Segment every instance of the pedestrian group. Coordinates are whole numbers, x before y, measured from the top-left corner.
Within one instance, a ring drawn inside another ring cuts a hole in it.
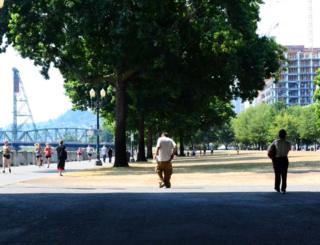
[[[51,161],[54,151],[50,144],[46,143],[45,147],[43,150],[40,143],[36,143],[34,146],[34,154],[37,166],[42,167],[44,161],[43,156],[46,158],[47,168],[50,168]],[[65,163],[67,159],[68,155],[66,148],[63,141],[60,141],[58,147],[56,148],[57,158],[58,163],[57,164],[57,169],[61,177],[65,169]],[[6,173],[6,167],[8,170],[11,174],[11,157],[12,151],[8,140],[5,140],[2,151],[2,173]],[[103,162],[106,163],[106,159],[108,155],[108,162],[110,163],[112,162],[113,152],[111,146],[108,150],[105,144],[101,150],[101,154],[103,158]],[[94,153],[94,148],[89,145],[86,149],[89,162],[90,162]],[[80,146],[76,152],[78,162],[79,161],[83,160],[83,150]]]
[[[272,160],[275,178],[274,183],[274,189],[278,192],[286,193],[287,183],[287,175],[289,163],[288,158],[288,154],[291,148],[291,144],[286,139],[287,134],[285,130],[281,129],[278,135],[278,139],[274,140],[268,148],[268,155]],[[169,138],[168,133],[163,132],[157,141],[156,149],[154,157],[156,164],[156,172],[159,178],[159,187],[171,188],[171,176],[173,172],[172,161],[177,150],[177,146],[173,139]],[[36,163],[40,168],[43,164],[43,160],[42,156],[44,155],[47,161],[47,168],[50,167],[53,150],[48,142],[42,152],[41,144],[37,143],[34,150],[36,159]],[[62,176],[65,169],[65,163],[68,157],[67,151],[63,141],[59,141],[59,145],[56,149],[58,161],[57,168],[60,176]],[[11,149],[7,139],[4,143],[2,152],[3,162],[3,168],[2,172],[5,173],[7,167],[10,174],[11,172]],[[101,148],[101,153],[104,164],[108,155],[108,162],[111,163],[113,155],[113,152],[111,148],[107,149],[105,145]],[[94,149],[89,144],[86,149],[89,162],[91,161],[94,151]],[[77,153],[77,160],[80,161],[83,156],[83,152],[82,148],[78,148]],[[203,149],[205,155],[205,147]]]

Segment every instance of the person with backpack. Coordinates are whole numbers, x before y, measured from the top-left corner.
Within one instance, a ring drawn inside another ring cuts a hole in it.
[[[291,146],[290,142],[286,140],[286,136],[287,134],[285,130],[281,129],[278,134],[279,138],[272,142],[268,149],[268,156],[272,159],[275,176],[275,185],[274,189],[278,192],[280,192],[280,189],[283,194],[287,193],[286,192],[287,184],[287,174],[289,163],[288,158],[288,154],[291,148]],[[280,183],[281,185],[281,190],[280,187]]]
[[[108,155],[109,163],[113,162],[112,161],[113,151],[111,147],[110,147],[108,151]]]
[[[57,152],[58,162],[57,168],[61,177],[62,175],[63,177],[62,173],[65,169],[65,162],[67,158],[67,152],[63,141],[60,141],[59,145],[56,149]]]

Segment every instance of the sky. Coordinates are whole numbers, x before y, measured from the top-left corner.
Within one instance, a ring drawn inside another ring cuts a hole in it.
[[[261,20],[258,26],[258,33],[270,36],[274,36],[276,38],[277,42],[283,45],[301,45],[310,46],[309,37],[309,27],[308,0],[264,0],[265,4],[262,5],[260,9],[260,16]],[[313,0],[312,3],[313,42],[313,47],[320,47],[320,15],[318,14],[320,9],[320,0]]]
[[[20,71],[20,75],[26,92],[33,116],[35,122],[45,121],[56,118],[72,107],[71,102],[65,94],[63,86],[63,79],[57,69],[50,69],[50,80],[45,80],[39,72],[39,68],[34,66],[31,60],[21,58],[13,48],[9,48],[6,54],[0,54],[0,128],[12,123],[13,117],[13,75],[12,68],[15,67]],[[278,43],[285,45],[309,45],[308,26],[309,21],[308,16],[308,0],[265,0],[265,4],[261,5],[260,14],[261,21],[258,26],[258,33],[262,35],[274,36]],[[320,15],[316,15],[316,10],[320,10],[320,0],[313,0],[313,47],[320,47]]]
[[[69,99],[65,94],[63,86],[63,79],[60,73],[57,69],[52,69],[49,74],[51,79],[45,80],[39,72],[40,68],[34,66],[32,61],[28,59],[23,59],[13,48],[9,48],[7,52],[3,54],[0,54],[0,128],[12,123],[13,119],[13,73],[12,68],[14,67],[18,69],[31,110],[35,122],[41,122],[56,118],[72,107],[72,105]]]

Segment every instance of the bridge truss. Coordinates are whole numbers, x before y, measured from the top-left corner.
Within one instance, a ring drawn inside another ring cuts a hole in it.
[[[93,143],[97,134],[97,130],[89,128],[90,129],[84,128],[46,128],[44,129],[38,129],[13,132],[15,131],[0,131],[0,141],[8,140],[9,142],[22,143],[31,143],[29,144],[36,143],[56,143],[62,140],[69,143],[77,143],[86,144]],[[102,135],[102,142],[104,140]]]

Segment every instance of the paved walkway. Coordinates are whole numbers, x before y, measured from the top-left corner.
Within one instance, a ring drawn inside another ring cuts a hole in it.
[[[205,165],[191,170],[194,165],[186,166],[185,160],[179,165],[177,160],[172,189],[160,189],[156,187],[157,180],[151,164],[138,164],[129,169],[125,168],[116,169],[96,167],[93,162],[75,162],[67,163],[67,174],[63,177],[58,176],[54,165],[49,169],[32,166],[14,168],[12,174],[0,175],[0,244],[109,244],[162,244],[256,244],[261,245],[288,244],[292,245],[319,244],[320,238],[320,191],[318,167],[314,167],[313,159],[302,166],[298,165],[289,173],[288,193],[284,195],[272,191],[273,174],[270,165],[266,165],[263,169],[250,165],[251,172],[231,171],[223,160],[225,156],[217,156],[215,161],[222,165],[223,169]],[[251,158],[255,163],[257,158],[254,154]],[[250,162],[249,154],[244,161]],[[231,169],[236,169],[233,164]],[[226,168],[227,172],[221,171]]]
[[[0,244],[30,244],[34,245],[51,244],[124,244],[128,245],[133,244],[198,244],[259,244],[276,244],[305,245],[319,244],[320,238],[319,228],[320,224],[320,193],[290,193],[286,195],[270,192],[245,193],[241,192],[225,193],[203,193],[105,193],[95,194],[91,193],[75,194],[0,194],[0,218],[2,226],[0,230]]]
[[[2,174],[2,167],[0,173],[0,193],[2,188],[19,182],[24,181],[42,178],[52,176],[58,175],[57,168],[57,164],[52,163],[48,169],[46,164],[40,167],[34,165],[11,167],[12,172],[11,175],[6,167],[6,174]],[[88,169],[95,169],[102,168],[99,166],[95,166],[95,162],[93,159],[91,162],[87,161],[73,162],[66,162],[66,172],[68,173]],[[106,164],[103,165],[106,166]]]

